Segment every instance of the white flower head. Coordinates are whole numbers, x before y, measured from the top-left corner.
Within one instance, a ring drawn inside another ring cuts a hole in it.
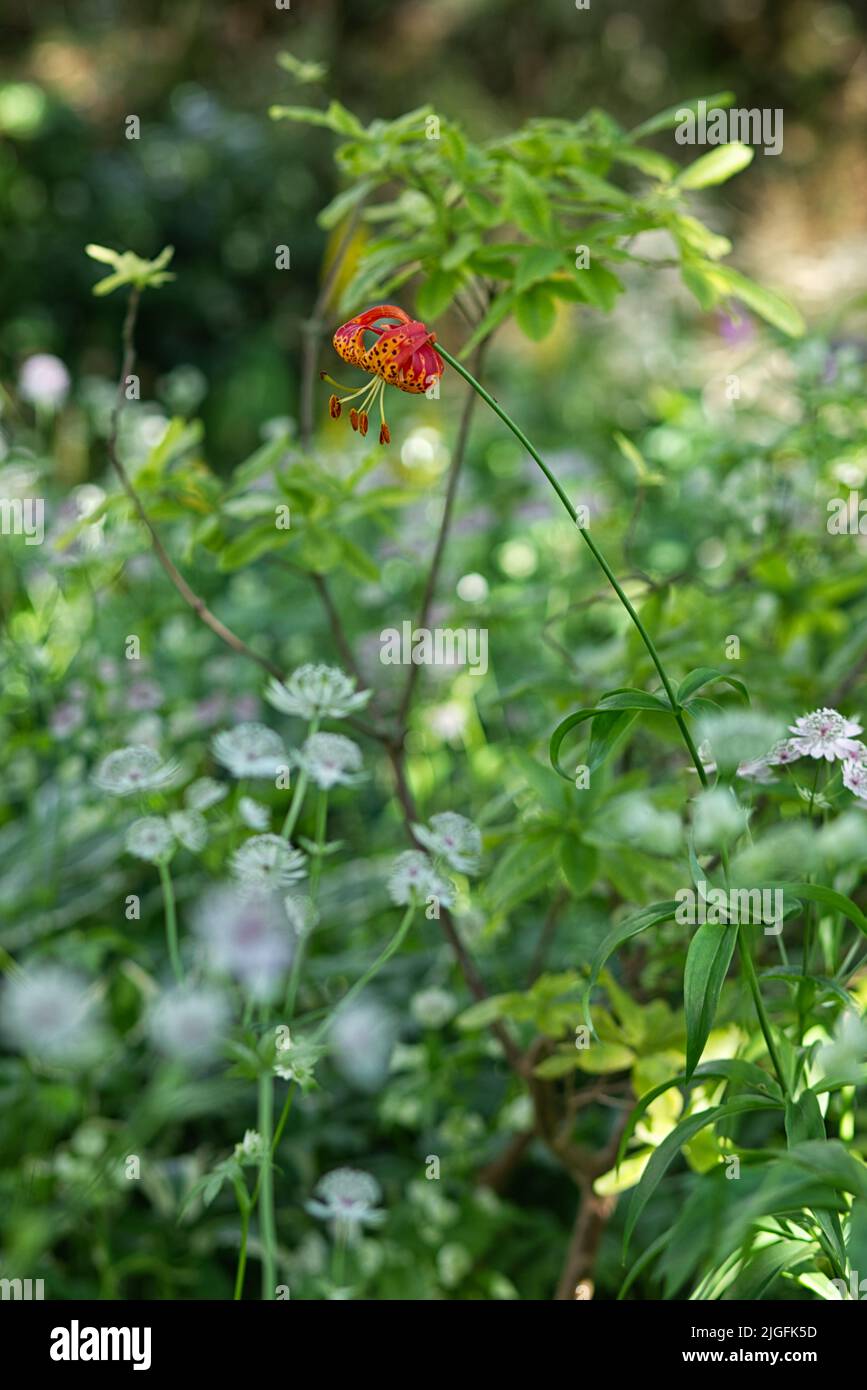
[[[319,914],[311,897],[298,893],[290,893],[284,899],[284,907],[289,923],[298,938],[307,937],[319,922]]]
[[[215,759],[238,779],[249,777],[275,779],[280,768],[286,766],[286,755],[282,739],[275,731],[259,723],[241,723],[232,729],[219,732],[212,740],[212,748]]]
[[[162,994],[151,1008],[148,1019],[148,1030],[155,1047],[168,1057],[194,1065],[210,1060],[226,1034],[230,1019],[229,1008],[223,995],[214,988],[183,985],[171,988]]]
[[[333,1061],[340,1073],[353,1087],[372,1094],[380,1090],[387,1077],[397,1034],[396,1020],[392,1011],[384,1006],[374,997],[364,996],[338,1009],[328,1030]]]
[[[162,788],[173,780],[177,772],[177,763],[166,763],[154,749],[138,743],[116,750],[104,757],[92,775],[92,782],[101,790],[119,797],[125,797]]]
[[[414,1019],[424,1028],[437,1029],[444,1027],[454,1016],[459,1006],[454,995],[447,991],[435,986],[416,993],[410,1000],[410,1010]]]
[[[206,846],[208,835],[208,825],[204,817],[200,812],[191,810],[170,813],[169,822],[172,831],[179,842],[191,852],[198,853]]]
[[[355,691],[356,682],[339,669],[324,665],[306,664],[297,669],[283,683],[273,678],[266,691],[266,698],[273,707],[284,713],[301,717],[309,721],[324,718],[341,719],[365,706],[371,697],[372,691]]]
[[[835,710],[828,708],[821,708],[805,716],[799,717],[789,729],[795,736],[792,742],[800,755],[816,759],[823,758],[828,762],[859,757],[863,746],[855,736],[862,732],[862,726],[857,721],[848,719]]]
[[[34,404],[57,408],[62,405],[68,393],[70,384],[70,375],[64,363],[57,357],[51,354],[40,353],[27,358],[22,365],[19,376],[19,391],[22,398]]]
[[[0,994],[2,1031],[10,1045],[18,1050],[56,1064],[83,1065],[95,1060],[100,1048],[98,1017],[90,988],[78,975],[55,965],[39,965],[22,974],[7,978]]]
[[[360,1170],[343,1167],[329,1173],[318,1182],[314,1194],[315,1199],[308,1202],[305,1207],[311,1214],[331,1222],[335,1237],[350,1241],[356,1240],[362,1226],[378,1226],[385,1220],[385,1213],[377,1208],[382,1189],[372,1175]]]
[[[233,977],[256,999],[267,1002],[278,994],[294,955],[294,938],[281,903],[272,895],[252,896],[229,884],[210,889],[194,913],[194,929],[204,949],[208,964],[216,971]]]
[[[267,831],[271,818],[271,813],[267,806],[253,798],[248,796],[240,797],[238,807],[240,818],[247,827],[259,831]]]
[[[232,874],[243,888],[256,893],[279,890],[296,882],[306,876],[306,863],[304,853],[294,849],[288,841],[276,834],[267,833],[249,837],[234,853],[231,859]]]
[[[799,759],[801,755],[796,746],[796,741],[791,739],[783,739],[774,745],[761,761],[769,767],[780,766],[786,766]]]
[[[166,863],[171,859],[176,846],[175,837],[169,822],[165,817],[151,816],[138,819],[131,824],[126,832],[125,845],[127,852],[136,857],[150,863]]]
[[[441,857],[456,871],[472,874],[478,871],[482,842],[480,830],[474,823],[462,815],[451,811],[432,816],[427,826],[412,826],[419,842],[434,855]]]
[[[735,797],[726,787],[719,786],[704,790],[696,797],[693,812],[693,822],[696,846],[702,850],[709,850],[728,845],[746,829],[748,819],[746,810],[740,806]]]
[[[363,781],[361,749],[352,740],[340,734],[316,733],[307,739],[300,750],[293,754],[293,760],[300,769],[305,772],[312,782],[322,790],[328,790],[338,785],[351,786]]]
[[[424,852],[411,850],[400,854],[394,862],[388,882],[388,892],[395,905],[407,906],[411,903],[421,903],[432,897],[437,899],[442,907],[450,908],[454,900],[453,885],[437,872],[428,856]]]
[[[205,777],[196,780],[187,788],[184,797],[185,806],[193,811],[203,812],[222,801],[228,794],[228,788],[222,783],[212,778]]]

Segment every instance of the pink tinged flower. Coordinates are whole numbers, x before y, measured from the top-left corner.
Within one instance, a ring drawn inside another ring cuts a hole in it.
[[[234,887],[220,886],[208,892],[197,910],[194,923],[195,932],[204,949],[207,962],[216,972],[234,977],[256,1000],[267,1001],[275,998],[282,988],[294,954],[294,936],[281,903],[272,895],[253,896]]]
[[[828,708],[822,708],[796,720],[795,724],[789,727],[795,737],[790,741],[800,756],[809,756],[815,759],[823,758],[829,762],[839,759],[857,758],[864,747],[855,736],[862,732],[862,726],[856,721],[848,719],[835,710]]]
[[[785,766],[797,760],[803,755],[797,746],[797,740],[782,740],[773,747],[763,760],[768,766]]]
[[[842,765],[842,779],[845,786],[858,798],[867,800],[867,762],[861,758],[845,759]]]

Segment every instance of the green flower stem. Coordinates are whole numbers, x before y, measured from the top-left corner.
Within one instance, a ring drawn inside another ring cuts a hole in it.
[[[173,972],[178,983],[182,983],[183,975],[179,951],[176,908],[174,893],[168,864],[164,862],[159,862],[158,867],[162,888],[165,916],[165,926],[168,950]]]
[[[591,551],[637,630],[649,654],[663,685],[680,732],[703,786],[708,786],[707,776],[682,711],[678,706],[672,684],[664,668],[654,643],[637,612],[620,584],[602,552],[585,527],[579,526],[580,535]],[[573,522],[578,523],[577,511],[559,481],[522,430],[465,366],[437,342],[436,349],[468,383],[512,432],[537,464],[553,488]]]
[[[322,852],[325,842],[327,819],[328,792],[320,788],[317,801],[315,837],[316,847],[320,852],[314,856],[310,876],[310,888],[311,900],[315,903],[321,871]],[[291,970],[285,1005],[285,1009],[289,1022],[293,1019],[298,988],[305,955],[306,936],[301,936],[297,942]]]
[[[282,827],[281,833],[283,837],[289,840],[293,834],[300,812],[308,783],[307,773],[302,770],[299,774],[295,787],[291,803]],[[317,732],[320,720],[314,717],[310,722],[307,733],[307,739]]]
[[[262,1300],[274,1300],[276,1283],[276,1231],[274,1207],[273,1170],[273,1075],[268,1071],[260,1076],[258,1082],[258,1129],[263,1142],[263,1155],[259,1174],[260,1196],[260,1236],[262,1247]]]
[[[641,619],[587,528],[579,526],[580,535],[589,548],[637,630],[661,680],[681,735],[703,786],[708,786],[708,778],[682,711],[678,706],[673,686],[663,666],[655,645]],[[573,522],[578,522],[577,511],[559,481],[519,426],[461,362],[437,342],[437,351],[479,395],[516,437],[537,464],[553,488]],[[739,947],[744,970],[770,1057],[782,1088],[786,1089],[768,1018],[764,1006],[748,942],[739,928]]]
[[[247,1258],[249,1227],[252,1205],[240,1182],[236,1187],[236,1194],[241,1215],[241,1234],[239,1254],[233,1297],[234,1301],[239,1301],[242,1295]]]
[[[408,933],[417,905],[412,902],[408,907],[394,936],[384,950],[364,974],[347,992],[330,1015],[324,1019],[314,1035],[313,1042],[318,1042],[330,1025],[337,1013],[362,991],[370,981],[397,951]]]

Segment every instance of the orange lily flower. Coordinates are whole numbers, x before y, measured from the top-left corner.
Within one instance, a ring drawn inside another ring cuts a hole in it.
[[[341,386],[324,372],[322,378],[349,394],[330,397],[329,407],[331,418],[339,418],[344,404],[363,397],[350,411],[351,427],[365,436],[368,432],[369,412],[378,400],[381,417],[380,444],[390,443],[390,432],[385,417],[383,399],[386,385],[393,385],[406,392],[422,394],[442,376],[445,366],[442,358],[433,347],[436,337],[422,322],[413,320],[399,307],[386,304],[375,306],[356,316],[336,330],[332,344],[342,359],[372,375],[375,381],[354,391]],[[373,334],[374,341],[368,347],[365,334]]]

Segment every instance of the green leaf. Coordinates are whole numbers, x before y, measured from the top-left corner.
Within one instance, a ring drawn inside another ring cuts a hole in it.
[[[867,1279],[867,1198],[857,1198],[853,1204],[849,1224],[847,1243],[847,1257],[850,1269],[857,1272],[859,1280]]]
[[[550,231],[550,206],[543,187],[518,164],[511,160],[504,165],[503,180],[503,190],[506,215],[524,232],[534,240],[543,241],[547,239]]]
[[[613,692],[603,697],[598,706],[581,709],[566,717],[554,730],[549,741],[549,758],[553,767],[563,779],[573,783],[574,777],[560,765],[559,756],[564,740],[573,729],[598,716],[608,716],[614,711],[633,713],[633,719],[640,711],[671,713],[671,706],[661,697],[639,690],[627,689]],[[624,736],[628,726],[625,721],[609,719],[602,726],[601,735],[595,742],[591,742],[591,759],[588,765],[590,772],[594,771],[614,749]]]
[[[737,936],[737,927],[733,925],[721,926],[705,922],[696,930],[688,949],[684,979],[684,1001],[687,1029],[686,1076],[690,1076],[699,1062],[713,1024],[723,983],[733,954]]]
[[[573,894],[579,898],[585,896],[592,886],[598,867],[598,852],[592,847],[572,836],[567,836],[561,841],[559,859],[561,868],[568,885]]]
[[[825,1138],[825,1127],[817,1097],[811,1091],[805,1091],[795,1100],[787,1096],[785,1104],[785,1125],[789,1149],[804,1141]]]
[[[716,681],[722,681],[733,687],[749,704],[749,693],[744,683],[738,678],[723,672],[715,668],[701,667],[690,671],[680,684],[678,688],[676,697],[678,704],[681,704],[703,687]]]
[[[462,282],[462,274],[455,270],[435,269],[428,277],[419,290],[416,299],[416,308],[419,318],[425,321],[439,316],[451,303]]]
[[[557,249],[543,246],[532,246],[522,252],[517,263],[514,282],[515,290],[520,293],[541,281],[546,279],[557,271],[563,268],[565,259],[563,253]]]
[[[673,128],[680,123],[685,111],[696,112],[700,102],[704,102],[708,110],[712,107],[727,108],[735,101],[735,93],[724,91],[705,97],[695,98],[670,107],[636,127],[629,132],[630,139],[634,141],[659,131]]]
[[[300,60],[288,51],[282,51],[277,56],[276,61],[281,68],[302,84],[313,84],[322,81],[328,74],[327,65],[318,62]]]
[[[723,1119],[746,1113],[779,1108],[779,1103],[773,1100],[752,1096],[741,1096],[723,1104],[687,1117],[681,1121],[666,1137],[654,1152],[631,1199],[624,1234],[624,1256],[627,1249],[637,1221],[680,1149],[698,1134],[702,1129]]]
[[[364,136],[366,132],[360,121],[337,101],[332,101],[326,111],[316,108],[281,105],[272,105],[269,109],[269,117],[274,120],[284,119],[329,129],[336,133],[357,138]]]
[[[556,318],[556,304],[550,293],[541,285],[536,285],[517,296],[514,305],[515,318],[520,329],[532,341],[541,341],[552,331]]]
[[[633,937],[650,928],[672,919],[678,907],[676,899],[654,904],[621,920],[605,937],[599,947],[593,960],[585,995],[585,1017],[589,1024],[589,997],[605,964],[614,951]]]
[[[701,156],[679,174],[675,180],[675,184],[682,189],[694,190],[723,183],[749,165],[754,157],[754,149],[740,142],[733,142],[726,145],[720,146]]]

